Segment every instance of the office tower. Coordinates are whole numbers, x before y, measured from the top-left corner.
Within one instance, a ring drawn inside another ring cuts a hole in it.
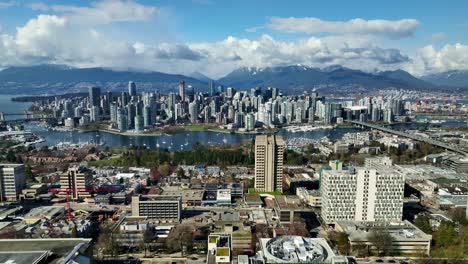
[[[308,111],[308,123],[314,123],[315,109],[312,107],[310,107]]]
[[[99,107],[95,106],[92,106],[91,109],[90,114],[90,118],[91,122],[97,122],[101,120],[100,116]]]
[[[136,115],[136,106],[133,104],[131,103],[127,105],[127,121],[128,129],[133,129],[135,124],[134,123],[134,119]]]
[[[134,122],[135,130],[136,132],[140,132],[144,130],[144,121],[142,116],[140,115],[136,115],[134,118]]]
[[[76,118],[80,118],[83,114],[83,110],[81,106],[78,106],[74,108],[74,117]]]
[[[255,140],[255,187],[257,191],[264,192],[270,192],[277,191],[282,192],[283,157],[284,143],[281,136],[271,135],[258,135]]]
[[[129,81],[128,86],[128,92],[130,97],[138,96],[137,95],[136,88],[136,84],[132,81]]]
[[[145,216],[148,220],[165,223],[170,222],[180,222],[182,206],[181,197],[177,196],[150,195],[149,195],[145,196],[133,196],[131,204],[132,212],[132,216]]]
[[[18,199],[18,195],[21,193],[25,183],[24,166],[23,164],[0,164],[0,202],[11,201],[15,201]]]
[[[210,97],[212,97],[216,94],[215,89],[215,85],[213,80],[210,80],[209,85],[209,93]]]
[[[247,131],[251,131],[254,130],[255,126],[255,118],[254,114],[250,113],[248,113],[245,117],[245,128]]]
[[[194,101],[189,104],[189,108],[190,122],[192,123],[196,123],[198,118],[198,102],[196,101]]]
[[[89,90],[89,100],[90,108],[93,106],[99,107],[100,103],[100,94],[101,92],[99,87],[90,87]]]
[[[210,123],[211,118],[212,114],[211,108],[210,106],[206,106],[204,110],[204,122],[206,123]]]
[[[179,93],[180,99],[181,101],[185,101],[185,81],[180,81],[179,84]]]
[[[117,110],[118,108],[116,103],[114,102],[113,101],[110,105],[110,119],[112,123],[116,124],[117,122]]]
[[[152,111],[150,107],[149,106],[145,106],[143,109],[143,113],[144,127],[147,127],[151,125],[152,123],[153,118],[152,117]]]
[[[60,177],[61,192],[58,194],[62,197],[65,197],[67,192],[69,192],[70,198],[74,200],[78,199],[83,198],[91,197],[89,190],[92,182],[92,176],[84,171],[81,167],[77,166],[73,166],[68,169],[68,171],[61,174]]]
[[[236,90],[232,87],[228,87],[226,91],[226,96],[231,98],[232,97],[233,97],[236,92]]]
[[[128,94],[126,92],[122,92],[121,95],[121,106],[123,107],[127,105],[129,100],[128,98]]]
[[[120,131],[124,131],[128,130],[128,117],[124,109],[125,108],[118,108],[117,113],[117,127]]]
[[[364,167],[352,168],[348,170],[326,170],[322,171],[321,182],[320,188],[322,197],[322,219],[328,224],[333,224],[339,221],[347,220],[354,221],[386,222],[401,221],[402,217],[404,182],[404,176],[388,167],[379,169]]]

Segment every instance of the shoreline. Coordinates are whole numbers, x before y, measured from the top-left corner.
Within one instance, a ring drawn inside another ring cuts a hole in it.
[[[190,132],[205,131],[218,133],[233,134],[252,135],[256,135],[266,133],[275,133],[279,131],[279,129],[258,131],[237,131],[220,129],[210,128],[194,129],[186,128],[182,128],[174,130],[166,131],[140,132],[139,133],[131,132],[122,132],[114,130],[100,128],[96,129],[87,129],[73,128],[73,130],[80,132],[97,132],[108,133],[116,135],[127,136],[143,137],[160,136],[167,134],[169,135],[180,132]]]

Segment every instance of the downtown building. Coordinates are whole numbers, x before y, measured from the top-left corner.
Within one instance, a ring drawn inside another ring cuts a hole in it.
[[[322,196],[322,219],[326,224],[333,225],[340,221],[384,222],[382,223],[397,222],[402,220],[404,185],[404,176],[394,170],[389,165],[378,169],[371,167],[361,167],[345,169],[322,170],[320,191]]]
[[[11,201],[16,201],[21,193],[25,184],[24,165],[20,164],[0,164],[0,202]]]
[[[283,172],[283,164],[284,142],[282,137],[274,135],[258,135],[255,140],[255,189],[260,192],[272,192],[277,191],[282,192]]]

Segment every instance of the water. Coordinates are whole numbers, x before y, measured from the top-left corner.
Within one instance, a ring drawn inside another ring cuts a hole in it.
[[[172,151],[191,149],[195,143],[201,143],[205,145],[230,144],[240,144],[246,141],[251,141],[254,135],[220,133],[208,131],[185,131],[157,136],[133,136],[121,135],[104,132],[52,131],[33,123],[25,124],[25,129],[37,134],[46,140],[46,141],[37,145],[38,147],[45,146],[53,146],[60,142],[83,143],[89,142],[103,145],[112,148],[120,148],[134,146],[145,146],[152,149],[159,147],[168,149]],[[323,129],[306,132],[289,132],[285,130],[281,130],[277,133],[285,139],[302,137],[306,138],[319,139],[326,136],[332,140],[340,138],[347,132],[357,132],[363,130],[356,128],[337,128],[333,129]],[[31,103],[20,103],[11,101],[12,96],[4,95],[0,95],[0,112],[11,113],[20,113],[29,107]],[[413,124],[405,124],[391,125],[396,129],[414,129],[427,127],[426,124],[411,123]],[[454,127],[467,125],[462,120],[454,121],[445,122],[437,125]],[[16,119],[16,116],[10,116],[11,119]]]
[[[13,102],[11,99],[15,96],[7,95],[0,95],[0,112],[9,113],[13,113],[15,114],[20,113],[23,115],[6,115],[5,118],[7,120],[12,120],[22,118],[24,118],[23,112],[29,108],[31,104],[30,102]]]
[[[235,144],[240,144],[246,141],[251,141],[255,135],[224,133],[220,133],[209,131],[185,131],[157,136],[133,136],[121,135],[105,132],[54,131],[45,128],[33,123],[25,124],[25,129],[30,130],[34,133],[44,138],[46,141],[37,145],[38,147],[55,145],[60,142],[82,143],[86,142],[100,144],[112,148],[120,148],[134,146],[144,146],[155,150],[157,147],[170,149],[170,151],[185,150],[191,149],[197,142],[206,145]],[[344,133],[362,131],[357,128],[341,128],[337,129],[324,129],[305,132],[298,132],[294,133],[281,130],[277,133],[285,139],[300,137],[319,139],[326,136],[332,139],[340,138]]]

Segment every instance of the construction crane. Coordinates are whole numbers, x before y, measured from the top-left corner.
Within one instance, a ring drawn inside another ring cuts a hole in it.
[[[66,203],[67,217],[67,221],[69,221],[69,223],[72,219],[70,201],[70,194],[73,193],[73,189],[52,189],[52,188],[48,190],[48,192],[56,194],[63,193],[67,194],[66,195]]]

